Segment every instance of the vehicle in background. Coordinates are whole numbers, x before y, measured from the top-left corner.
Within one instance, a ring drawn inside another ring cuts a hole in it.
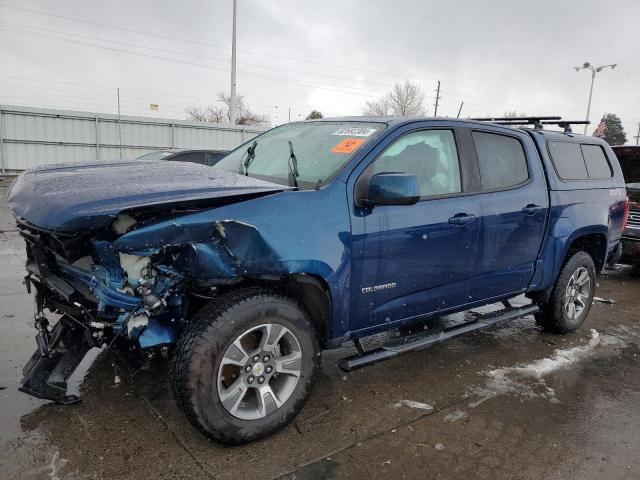
[[[175,161],[190,162],[210,166],[214,165],[223,157],[228,153],[228,151],[218,150],[208,150],[184,149],[182,150],[159,150],[145,154],[136,158],[136,160],[156,160]]]
[[[622,172],[610,147],[602,139],[571,134],[569,122],[554,121],[566,132],[543,131],[541,117],[478,121],[437,118],[368,118],[356,117],[285,124],[262,134],[225,156],[214,168],[171,161],[161,170],[152,162],[50,165],[22,173],[9,192],[9,204],[27,248],[25,287],[36,292],[36,350],[23,372],[21,391],[65,404],[79,399],[67,393],[67,380],[90,347],[124,346],[146,355],[171,359],[173,397],[188,419],[206,435],[226,443],[246,443],[279,430],[296,416],[310,394],[323,350],[353,341],[359,353],[339,361],[346,371],[531,314],[543,330],[559,333],[574,331],[585,321],[594,297],[597,273],[617,258],[629,204]],[[450,325],[437,325],[366,351],[360,338],[488,304],[502,304],[503,308]],[[44,313],[45,309],[63,316],[52,328]],[[509,303],[524,293],[532,303]],[[534,129],[512,127],[530,121]]]
[[[630,207],[627,224],[622,236],[622,261],[635,265],[640,271],[640,146],[614,146],[612,149],[618,158],[626,184],[626,186],[630,201]]]

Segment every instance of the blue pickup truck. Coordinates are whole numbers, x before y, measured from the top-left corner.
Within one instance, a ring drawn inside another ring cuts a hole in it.
[[[191,422],[210,437],[226,443],[242,443],[268,435],[291,421],[309,396],[323,351],[353,340],[359,352],[339,363],[347,371],[521,316],[533,315],[542,329],[562,333],[577,329],[584,321],[591,307],[597,273],[620,255],[620,241],[629,205],[620,166],[609,146],[600,139],[571,134],[570,124],[527,117],[520,122],[356,117],[294,123],[274,128],[234,150],[214,167],[175,162],[129,162],[51,165],[30,170],[17,177],[9,193],[9,203],[27,247],[26,287],[35,292],[37,349],[24,371],[21,391],[65,404],[80,400],[66,391],[67,380],[90,347],[133,348],[144,354],[166,356],[171,362],[171,385],[177,403]],[[365,352],[361,337],[415,324],[429,325],[430,318],[495,303],[504,308],[442,329],[426,328]],[[524,293],[532,302],[516,307],[509,300]],[[565,132],[541,129],[544,122],[565,126]],[[54,325],[45,316],[46,310],[60,316]],[[516,128],[519,123],[532,123],[534,128]]]

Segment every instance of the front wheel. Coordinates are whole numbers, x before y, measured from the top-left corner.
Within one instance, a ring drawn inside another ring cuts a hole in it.
[[[179,407],[183,410],[189,420],[208,436],[225,443],[245,443],[271,434],[291,421],[303,406],[310,393],[320,358],[316,332],[306,313],[292,300],[274,293],[252,289],[229,294],[203,309],[185,330],[177,346],[173,372],[173,392]]]
[[[595,284],[596,272],[594,262],[588,253],[581,251],[574,254],[563,267],[548,302],[541,306],[541,311],[535,315],[537,323],[546,330],[558,333],[564,333],[573,331],[580,327],[586,318],[590,310],[595,292]]]

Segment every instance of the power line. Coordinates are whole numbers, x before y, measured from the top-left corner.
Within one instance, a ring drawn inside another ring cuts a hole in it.
[[[178,37],[111,25],[79,18],[61,15],[28,8],[0,4],[0,8],[7,8],[15,10],[28,12],[81,23],[143,35],[220,49],[230,50],[229,47]],[[352,66],[348,66],[278,55],[248,50],[237,50],[241,52],[256,55],[330,67],[389,76],[400,78],[396,73],[360,68],[356,69]],[[527,105],[537,104],[557,109],[557,105],[543,104],[539,102],[523,101],[493,92],[448,81],[452,85],[457,85],[461,88],[504,98],[511,98],[510,104],[517,101]],[[155,49],[159,51],[167,51],[173,53],[205,58],[216,61],[227,61],[214,57],[207,57],[145,46],[136,45],[140,48]],[[311,74],[294,70],[281,69],[279,70],[308,75],[323,76],[327,78],[348,79],[343,77],[319,74]],[[391,84],[384,82],[376,82],[368,80],[347,79],[352,81],[361,81],[367,83],[375,83],[390,86]],[[243,63],[246,65],[261,68],[275,68],[259,64]],[[339,88],[350,88],[341,86],[333,86]],[[104,39],[98,39],[102,41],[111,41]],[[434,78],[427,78],[432,80],[438,80]],[[422,75],[421,79],[426,78]]]
[[[189,39],[151,32],[147,32],[129,28],[101,23],[75,17],[71,17],[33,9],[0,4],[0,8],[5,8],[33,13],[76,22],[82,23],[143,35],[175,41],[227,50],[231,50],[230,47]],[[352,66],[348,66],[315,61],[304,59],[248,50],[244,50],[238,49],[239,52],[300,62],[314,64],[336,68],[354,70]],[[397,77],[397,73],[386,72],[367,69],[357,69],[360,71]]]
[[[66,32],[49,28],[10,22],[0,21],[2,25],[27,29],[35,34],[42,31],[63,35],[82,38],[119,45],[158,51],[160,52],[186,56],[214,61],[228,64],[228,60],[223,58],[196,54],[174,50],[143,45],[135,43],[125,42],[87,35],[76,33]],[[310,76],[365,83],[375,84],[390,87],[394,87],[392,83],[348,77],[324,74],[315,72],[308,72],[280,67],[276,67],[248,62],[237,62],[238,64],[253,67],[292,73]]]
[[[57,14],[29,8],[0,4],[0,8],[5,8],[81,23],[142,35],[176,41],[213,48],[230,51],[229,47],[201,41],[129,28],[102,23],[84,19]],[[327,67],[389,76],[395,78],[402,78],[395,72],[390,72],[361,68],[356,68],[349,66],[279,55],[256,51],[238,49],[239,52],[255,55],[303,63],[319,65]],[[448,84],[457,85],[461,88],[504,98],[511,99],[510,103],[515,101],[524,102],[523,105],[534,105],[536,104],[557,109],[557,105],[544,104],[539,102],[525,101],[486,90],[461,84],[454,81],[445,80]],[[413,80],[419,80],[426,79],[435,81],[439,79],[423,76],[419,77],[408,77]],[[259,66],[255,64],[246,64],[262,68],[270,68],[263,65]],[[376,82],[382,85],[386,82]],[[471,97],[465,93],[464,97]],[[373,83],[369,80],[366,80],[367,83]],[[153,47],[140,47],[143,48],[155,48]],[[565,106],[564,110],[569,110]]]
[[[0,8],[6,8],[38,14],[132,33],[221,49],[229,50],[228,47],[167,35],[148,32],[91,21],[22,7],[18,7],[0,4]],[[131,43],[122,42],[67,32],[62,32],[47,28],[1,22],[7,25],[50,31],[58,34],[91,39],[99,41],[159,51],[176,55],[182,55],[226,63],[226,60],[215,57],[207,56]],[[372,92],[339,85],[319,85],[303,80],[271,76],[256,72],[244,71],[243,74],[301,86],[309,86],[339,93],[369,97],[373,97]],[[84,42],[74,42],[103,49],[166,61],[222,71],[229,71],[225,69],[203,64],[125,50],[111,48],[107,46]],[[284,71],[311,76],[321,77],[391,86],[389,83],[369,80],[359,80],[351,78],[307,72],[244,62],[238,62],[248,66]],[[535,104],[557,109],[557,105],[544,104],[540,102],[524,101],[478,88],[450,82],[453,85],[459,85],[462,89],[473,90],[509,100],[505,105],[512,105],[531,106]],[[351,71],[357,71],[351,66],[347,66],[301,59],[247,50],[238,50],[245,53],[293,61],[344,69]],[[391,76],[399,78],[398,74],[388,72],[366,69],[359,69],[359,71]],[[19,30],[9,30],[14,32],[42,36],[46,36],[39,32]],[[51,38],[74,43],[71,39],[49,36]],[[464,97],[477,98],[485,98],[464,93]],[[563,110],[570,111],[564,107]]]
[[[72,43],[116,52],[123,53],[181,64],[211,69],[218,71],[227,72],[230,70],[205,64],[164,57],[156,55],[122,49],[60,37],[43,33],[24,30],[18,30],[0,25],[0,29],[11,31],[17,33],[35,36],[42,36]],[[288,77],[274,76],[261,73],[243,70],[241,73],[258,78],[273,79],[283,83],[304,86],[312,86],[315,88],[351,95],[370,97],[375,97],[370,93],[365,93],[366,91],[351,87],[347,87],[328,84],[320,84],[312,83],[297,79],[292,79]]]
[[[128,95],[127,92],[137,92],[157,96],[174,97],[188,99],[191,104],[195,101],[200,101],[204,103],[224,103],[220,100],[205,96],[188,95],[131,88],[121,88],[121,95],[124,97],[137,98]],[[76,86],[85,88],[106,89],[113,91],[118,87],[112,86],[63,81],[50,79],[44,80],[25,77],[0,74],[0,78],[3,78],[22,81],[44,83],[48,85],[53,84]],[[254,108],[259,107],[274,108],[278,108],[280,105],[272,104],[244,103],[249,107]],[[291,105],[291,109],[307,113],[313,108],[309,106],[305,107]],[[20,85],[20,87],[46,89],[66,92],[69,90],[63,90],[46,87],[26,85]],[[179,103],[178,101],[172,100],[172,102]],[[92,92],[81,92],[89,94]]]

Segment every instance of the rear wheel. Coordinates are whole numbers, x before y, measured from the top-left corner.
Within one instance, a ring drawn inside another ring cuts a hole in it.
[[[208,436],[225,443],[245,443],[271,434],[291,421],[303,406],[310,393],[320,358],[316,332],[306,313],[292,300],[280,295],[254,289],[227,294],[202,310],[184,331],[178,344],[173,369],[173,390],[177,403],[189,420]]]
[[[595,291],[595,284],[596,272],[594,262],[588,253],[581,251],[574,254],[563,267],[548,302],[541,306],[541,311],[535,315],[537,323],[546,330],[558,333],[565,333],[575,330],[581,326],[590,311]]]

